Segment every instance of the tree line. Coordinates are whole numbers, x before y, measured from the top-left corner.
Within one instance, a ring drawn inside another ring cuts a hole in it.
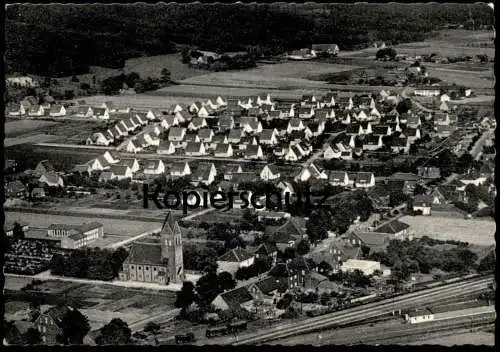
[[[7,72],[26,72],[54,76],[63,76],[88,72],[90,66],[99,66],[121,68],[127,58],[172,53],[176,51],[176,44],[193,45],[201,49],[220,52],[237,51],[257,51],[264,55],[280,54],[284,51],[305,47],[315,43],[337,43],[342,50],[360,47],[378,41],[384,41],[388,44],[423,40],[445,23],[465,23],[471,15],[478,25],[494,23],[493,11],[483,4],[315,4],[311,5],[279,4],[209,4],[195,4],[177,5],[159,4],[152,6],[144,4],[131,7],[120,5],[95,5],[82,7],[13,5],[6,8],[6,16]],[[41,15],[44,19],[43,24],[39,20]]]
[[[55,254],[52,258],[50,264],[51,273],[55,275],[98,280],[109,281],[117,277],[124,261],[128,255],[127,251],[123,248],[119,248],[115,251],[111,251],[106,249],[92,248],[76,249],[66,256]]]

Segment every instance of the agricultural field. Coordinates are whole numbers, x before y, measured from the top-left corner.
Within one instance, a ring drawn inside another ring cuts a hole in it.
[[[14,137],[22,135],[33,131],[37,131],[43,128],[51,126],[58,125],[57,122],[37,120],[32,120],[25,119],[21,120],[16,120],[6,121],[4,125],[5,131],[5,137]]]
[[[232,87],[244,87],[248,88],[273,89],[323,88],[323,83],[307,80],[309,76],[330,73],[334,73],[353,70],[360,67],[309,61],[307,62],[287,62],[275,64],[264,64],[252,69],[234,72],[217,72],[189,78],[181,82],[183,84],[208,85]]]
[[[481,220],[471,219],[471,220],[455,218],[449,218],[433,216],[404,216],[398,220],[410,225],[410,229],[416,238],[427,236],[440,240],[455,240],[465,242],[472,244],[487,246],[495,244],[495,231],[496,225],[494,221],[490,220]]]
[[[474,90],[474,88],[488,88],[493,89],[495,84],[494,79],[494,74],[493,70],[483,71],[465,71],[459,70],[449,69],[445,67],[437,68],[433,68],[429,67],[428,72],[430,76],[440,78],[446,84],[455,84],[471,88]]]
[[[193,76],[206,74],[207,71],[194,68],[182,63],[180,53],[163,55],[144,57],[134,58],[126,60],[124,68],[124,73],[127,74],[134,72],[138,73],[141,78],[145,78],[149,77],[154,78],[161,78],[161,69],[165,68],[169,70],[171,74],[171,79],[174,81],[183,80]]]
[[[394,46],[397,52],[407,54],[410,56],[421,55],[430,55],[432,52],[442,56],[463,56],[467,55],[474,56],[481,53],[485,53],[490,58],[495,58],[495,48],[485,44],[493,44],[494,34],[490,31],[475,31],[475,32],[464,30],[444,30],[436,33],[434,37],[426,39],[422,42],[400,44]],[[478,48],[476,45],[482,45]]]

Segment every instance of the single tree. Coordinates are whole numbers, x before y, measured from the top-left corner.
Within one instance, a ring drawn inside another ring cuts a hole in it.
[[[224,291],[230,290],[234,288],[236,286],[236,282],[232,276],[229,272],[224,271],[218,274],[218,284],[221,290]]]
[[[61,325],[62,331],[61,342],[65,344],[83,344],[83,339],[87,334],[90,330],[90,324],[89,326],[88,318],[76,309],[72,309],[65,314],[62,319]]]
[[[186,308],[194,302],[197,298],[196,294],[194,290],[195,287],[191,281],[185,281],[182,286],[181,290],[177,292],[177,296],[175,304],[175,307],[184,309]]]
[[[131,330],[128,326],[128,324],[119,318],[116,318],[111,320],[108,324],[104,326],[100,329],[100,333],[98,337],[96,337],[95,342],[100,345],[121,345],[130,343],[131,335]]]
[[[14,222],[13,229],[13,237],[16,239],[24,239],[25,237],[25,235],[21,225],[17,222]]]
[[[310,250],[310,245],[308,241],[302,240],[298,243],[297,248],[297,252],[299,255],[303,255],[307,254]]]
[[[30,345],[37,345],[42,344],[42,337],[40,333],[36,328],[30,327],[22,336],[23,339],[25,344]]]
[[[167,83],[171,81],[171,73],[167,68],[163,68],[161,71],[161,77],[162,81],[167,82]]]
[[[157,334],[160,330],[160,325],[157,325],[159,324],[152,322],[148,322],[144,329],[144,332],[149,332],[155,334]]]

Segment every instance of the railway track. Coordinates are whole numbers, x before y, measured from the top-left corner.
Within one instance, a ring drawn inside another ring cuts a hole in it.
[[[310,319],[306,321],[280,326],[260,334],[241,338],[235,345],[250,344],[257,344],[285,338],[290,336],[303,334],[352,323],[359,321],[382,316],[398,310],[405,309],[424,304],[434,302],[437,300],[464,294],[470,294],[482,292],[485,289],[493,282],[493,278],[490,276],[485,278],[470,279],[466,281],[455,282],[446,285],[402,295],[392,298],[339,312],[332,313],[322,316]]]

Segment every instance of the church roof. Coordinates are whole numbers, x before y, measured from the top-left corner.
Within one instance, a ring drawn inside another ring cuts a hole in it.
[[[161,253],[161,245],[157,244],[145,243],[136,243],[130,248],[130,253],[126,260],[127,263],[135,264],[152,265],[167,265],[166,259],[167,258],[163,259]]]
[[[161,236],[172,236],[175,234],[181,233],[181,231],[177,222],[175,221],[171,212],[168,212],[163,223],[161,231]]]

